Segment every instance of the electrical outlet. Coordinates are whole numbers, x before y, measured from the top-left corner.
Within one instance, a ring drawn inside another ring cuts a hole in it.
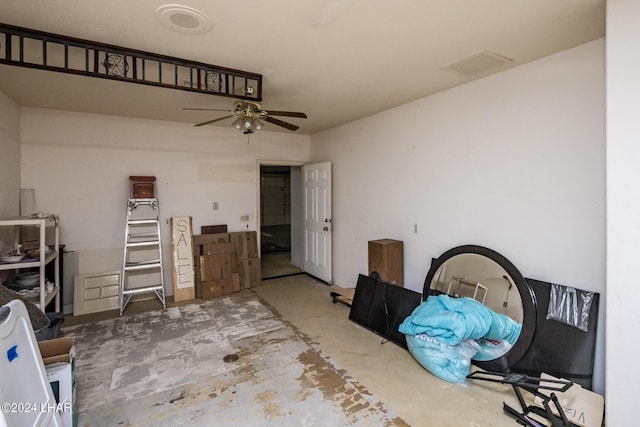
[[[217,202],[213,202],[212,205],[212,209],[214,210],[218,210],[219,208],[219,203]]]
[[[418,234],[418,224],[416,223],[414,223],[413,230],[414,234]]]

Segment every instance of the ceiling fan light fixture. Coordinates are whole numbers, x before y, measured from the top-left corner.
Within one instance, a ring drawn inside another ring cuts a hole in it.
[[[237,130],[241,130],[243,127],[243,118],[239,117],[232,123],[232,127],[233,125]]]
[[[243,127],[245,131],[249,130],[253,130],[255,128],[255,124],[253,119],[249,117],[245,117],[243,121]]]
[[[271,116],[279,116],[301,118],[308,118],[305,113],[299,112],[272,110],[271,111],[263,110],[260,104],[256,102],[243,100],[238,100],[234,102],[232,110],[223,110],[208,108],[182,108],[186,110],[200,110],[223,111],[228,111],[229,115],[216,118],[195,124],[195,126],[202,126],[212,124],[226,119],[233,118],[233,122],[231,124],[235,129],[240,130],[247,134],[262,130],[267,122],[274,125],[282,127],[291,131],[299,130],[299,126],[287,122]]]

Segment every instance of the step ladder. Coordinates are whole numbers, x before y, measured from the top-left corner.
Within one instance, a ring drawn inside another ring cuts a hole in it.
[[[133,295],[143,293],[154,292],[161,302],[164,309],[166,306],[161,237],[160,229],[159,206],[156,188],[156,178],[152,176],[129,176],[129,195],[127,204],[125,238],[123,265],[120,281],[120,317],[122,315],[126,306]]]

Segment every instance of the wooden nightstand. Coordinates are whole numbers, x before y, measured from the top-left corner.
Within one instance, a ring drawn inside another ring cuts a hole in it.
[[[383,281],[394,285],[403,286],[404,281],[403,268],[403,242],[398,240],[387,239],[368,241],[368,270],[369,274],[375,270]]]

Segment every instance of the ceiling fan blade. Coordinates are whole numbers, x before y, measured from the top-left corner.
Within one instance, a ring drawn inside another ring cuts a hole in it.
[[[235,117],[233,115],[229,115],[227,116],[226,116],[218,118],[200,123],[193,125],[197,127],[199,126],[202,126],[217,122],[231,117]]]
[[[269,115],[281,116],[292,117],[303,118],[307,118],[307,114],[300,112],[277,111],[268,110],[264,111]]]
[[[182,110],[199,111],[221,111],[228,112],[231,110],[227,109],[220,109],[202,108],[182,108]]]
[[[294,125],[272,117],[268,116],[264,117],[264,120],[271,123],[285,128],[292,131],[295,131],[299,129],[299,126]]]

